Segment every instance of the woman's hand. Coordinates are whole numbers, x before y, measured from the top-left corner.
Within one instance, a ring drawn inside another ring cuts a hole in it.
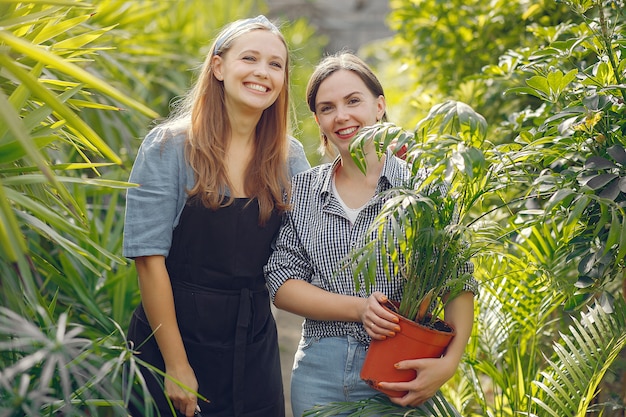
[[[417,373],[416,378],[411,381],[405,382],[383,382],[379,383],[380,388],[397,391],[409,391],[402,397],[389,397],[393,403],[406,407],[415,407],[422,404],[435,395],[442,385],[452,377],[457,369],[458,364],[455,359],[450,360],[445,357],[430,359],[419,359],[399,361],[396,365],[396,369],[403,370],[413,369]]]
[[[394,314],[385,309],[382,305],[388,302],[387,296],[380,292],[374,292],[367,298],[362,310],[360,313],[361,321],[365,329],[372,339],[383,340],[389,337],[393,337],[400,329],[398,324],[399,320]]]
[[[189,366],[174,371],[166,370],[165,387],[165,392],[172,402],[174,408],[187,417],[193,417],[196,410],[198,400],[194,392],[198,391],[198,383],[192,368]],[[189,390],[185,388],[187,386]]]

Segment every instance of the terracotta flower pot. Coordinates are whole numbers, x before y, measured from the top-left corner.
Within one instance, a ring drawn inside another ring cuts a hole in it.
[[[379,382],[405,382],[413,380],[417,373],[413,370],[398,370],[393,366],[400,361],[410,359],[433,358],[441,356],[455,334],[454,330],[444,322],[440,321],[446,331],[430,328],[407,319],[392,310],[387,309],[398,316],[401,330],[393,337],[382,340],[372,340],[367,353],[360,375],[371,387],[386,394],[391,397],[399,397],[404,396],[406,392],[386,390],[379,387]]]

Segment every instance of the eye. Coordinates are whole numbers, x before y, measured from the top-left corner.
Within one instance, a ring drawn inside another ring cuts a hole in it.
[[[242,59],[242,60],[246,61],[250,61],[252,62],[256,61],[256,58],[254,56],[248,55],[247,56],[243,56]]]
[[[281,63],[277,61],[274,61],[270,63],[270,65],[275,67],[279,69],[282,69],[283,67],[282,63]]]
[[[322,105],[322,106],[318,108],[318,112],[322,114],[327,114],[332,111],[333,107],[329,105]]]
[[[348,104],[352,105],[360,103],[361,101],[360,99],[356,97],[353,97],[348,100]]]

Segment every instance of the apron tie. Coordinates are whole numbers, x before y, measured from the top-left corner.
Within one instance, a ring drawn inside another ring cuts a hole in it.
[[[233,394],[235,417],[239,416],[243,414],[244,401],[240,401],[238,397],[244,390],[246,349],[248,334],[248,329],[251,317],[251,306],[252,294],[248,288],[243,288],[241,291],[237,321],[235,336],[235,348],[233,364]]]

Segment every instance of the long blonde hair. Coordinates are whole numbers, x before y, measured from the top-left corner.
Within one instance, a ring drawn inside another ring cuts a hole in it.
[[[230,49],[233,41],[243,34],[255,30],[264,30],[272,32],[281,39],[289,56],[289,52],[284,36],[276,27],[263,16],[255,18],[238,20],[226,26],[216,38],[203,64],[196,83],[181,103],[174,119],[189,119],[189,130],[185,148],[186,157],[195,174],[195,185],[191,190],[187,190],[188,195],[198,197],[206,207],[214,209],[231,204],[234,198],[226,195],[227,189],[233,189],[226,173],[225,160],[230,130],[229,118],[226,112],[224,84],[215,78],[211,64],[213,55],[222,55]],[[289,112],[289,59],[287,58],[285,69],[285,81],[282,89],[274,103],[264,111],[256,127],[256,137],[254,155],[245,173],[244,191],[249,197],[257,199],[259,207],[259,224],[264,224],[276,209],[279,213],[287,209],[287,202],[284,196],[289,194],[290,181],[287,169],[289,146],[288,136]]]

